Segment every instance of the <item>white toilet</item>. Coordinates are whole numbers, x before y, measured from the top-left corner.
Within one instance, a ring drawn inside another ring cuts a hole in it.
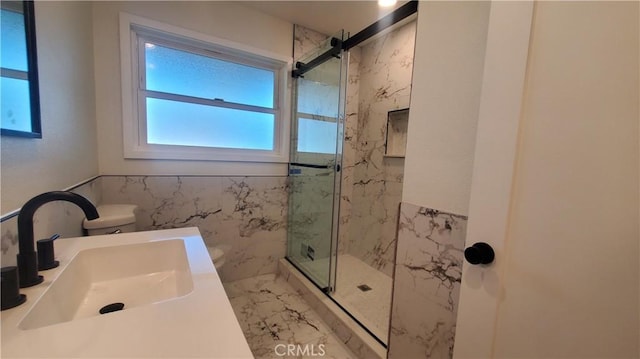
[[[136,232],[136,217],[135,212],[137,208],[137,205],[121,204],[109,204],[107,205],[101,205],[97,207],[99,218],[92,220],[88,220],[85,218],[83,222],[83,227],[89,236],[98,235],[119,233]]]
[[[89,236],[98,235],[133,232],[136,232],[136,217],[135,212],[137,209],[137,205],[121,204],[109,204],[96,207],[100,217],[94,220],[88,220],[85,218],[83,222],[83,227]],[[225,253],[223,249],[219,247],[206,247],[217,271],[220,271],[225,262]]]
[[[225,262],[225,255],[224,250],[218,247],[207,247],[207,249],[216,269],[216,271],[220,271]]]

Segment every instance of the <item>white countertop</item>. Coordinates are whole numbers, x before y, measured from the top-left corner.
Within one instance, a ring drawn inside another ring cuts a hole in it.
[[[54,269],[40,272],[44,277],[44,282],[33,287],[21,289],[21,293],[27,295],[27,302],[14,308],[0,312],[2,330],[0,348],[1,358],[72,357],[180,358],[189,357],[216,358],[253,358],[252,354],[197,228],[177,229],[119,234],[115,235],[59,239],[55,241],[56,259],[60,261],[60,266]],[[20,322],[38,299],[65,268],[76,254],[84,249],[171,239],[177,238],[184,240],[193,281],[194,290],[185,296],[165,301],[128,309],[123,311],[26,330],[18,328]]]

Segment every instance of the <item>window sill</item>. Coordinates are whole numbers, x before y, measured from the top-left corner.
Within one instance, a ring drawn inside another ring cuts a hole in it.
[[[233,162],[255,162],[278,163],[288,163],[288,155],[282,153],[271,151],[249,150],[214,148],[191,147],[185,146],[160,146],[133,146],[129,148],[125,148],[124,155],[124,159],[151,159],[174,160],[191,160],[210,161]]]

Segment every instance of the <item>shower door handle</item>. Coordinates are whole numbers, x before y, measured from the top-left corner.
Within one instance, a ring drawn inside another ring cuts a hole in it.
[[[341,170],[341,166],[340,164],[332,165],[333,164],[324,165],[312,164],[298,163],[292,162],[294,163],[289,163],[289,172],[288,170],[289,175],[296,174],[301,174],[301,169],[292,169],[291,166],[310,168],[318,169],[322,169],[335,170],[336,172],[340,172]],[[327,175],[331,173],[327,173],[323,175]]]
[[[289,166],[294,166],[310,168],[321,169],[330,169],[333,167],[330,165],[321,165],[313,164],[297,163],[293,162],[295,163],[289,163]]]

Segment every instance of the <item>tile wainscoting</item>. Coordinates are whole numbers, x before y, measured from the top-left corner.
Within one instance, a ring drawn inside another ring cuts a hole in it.
[[[467,217],[443,212],[402,202],[400,213],[391,320],[391,330],[389,340],[389,359],[417,357],[444,358],[451,358],[453,354],[457,311],[461,280],[463,255],[466,231]]]
[[[116,203],[131,203],[139,206],[137,217],[139,230],[150,230],[196,226],[200,231],[207,246],[218,246],[225,250],[226,262],[220,273],[222,281],[231,281],[276,272],[278,260],[285,256],[287,211],[287,177],[228,177],[184,176],[103,176],[102,181],[103,204]]]
[[[224,177],[202,176],[101,176],[71,190],[88,198],[95,204],[108,204],[125,203],[138,205],[137,220],[138,230],[149,230],[197,226],[208,246],[219,246],[226,251],[226,264],[220,274],[224,281],[238,280],[258,275],[276,272],[278,259],[285,257],[288,186],[286,177]],[[35,238],[45,238],[57,232],[64,237],[82,236],[82,221],[85,215],[71,203],[54,202],[45,205],[35,214]],[[15,265],[17,250],[17,216],[2,222],[2,266]]]
[[[36,212],[34,216],[34,236],[35,240],[51,237],[53,234],[58,234],[62,237],[75,237],[82,236],[82,222],[85,217],[81,209],[72,203],[61,201],[56,201],[47,203],[40,207]],[[0,224],[0,244],[1,256],[0,260],[2,266],[15,266],[18,247],[17,214],[14,216],[3,216],[3,220]],[[99,177],[89,179],[81,184],[65,189],[79,194],[90,200],[94,204],[102,202],[101,177]]]
[[[208,245],[225,247],[229,256],[221,276],[226,282],[277,272],[278,261],[285,256],[288,186],[286,177],[209,177],[155,176],[101,176],[72,189],[97,204],[118,203],[131,203],[139,206],[138,218],[140,230],[146,230],[198,226]],[[400,213],[388,358],[421,357],[452,357],[467,218],[402,202]],[[54,202],[43,206],[35,215],[35,237],[42,238],[58,233],[65,237],[81,236],[82,211],[70,203]],[[14,265],[17,251],[17,216],[2,221],[2,266]],[[359,345],[354,351],[358,353],[364,349]]]

